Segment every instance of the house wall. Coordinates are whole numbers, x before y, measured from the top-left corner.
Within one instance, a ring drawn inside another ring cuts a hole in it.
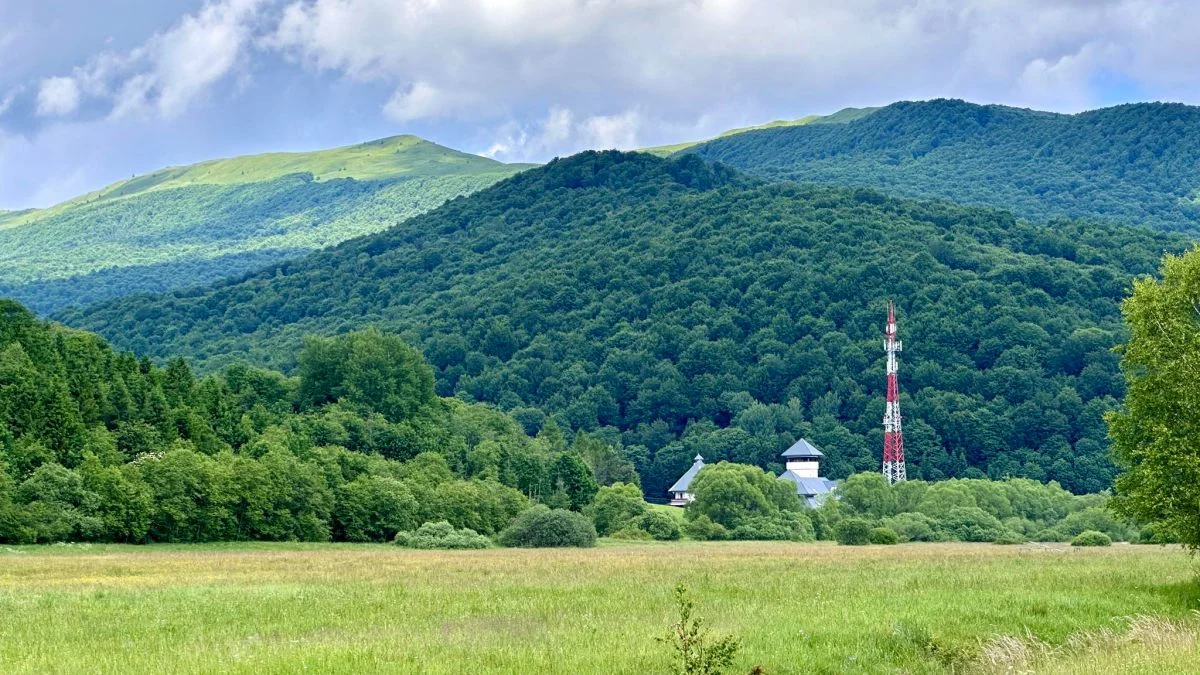
[[[678,506],[682,506],[694,501],[695,498],[693,494],[689,492],[675,492],[670,502],[671,505]]]
[[[819,461],[805,460],[792,460],[786,462],[786,469],[795,472],[798,476],[808,478],[814,478],[818,477],[819,465]]]

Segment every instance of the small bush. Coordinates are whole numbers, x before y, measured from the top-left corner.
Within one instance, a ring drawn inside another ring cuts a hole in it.
[[[1059,530],[1052,528],[1047,528],[1038,532],[1032,537],[1032,541],[1041,542],[1059,542],[1066,541],[1068,538]]]
[[[1082,547],[1111,546],[1113,540],[1105,533],[1093,530],[1088,530],[1077,535],[1071,542],[1072,546]]]
[[[610,534],[609,537],[615,539],[635,541],[651,541],[653,538],[650,533],[631,524]]]
[[[510,526],[500,533],[499,540],[502,545],[509,547],[541,548],[546,547],[593,547],[596,539],[596,532],[591,519],[581,514],[563,509],[551,509],[543,505],[537,505],[519,514]]]
[[[785,541],[792,539],[792,533],[786,525],[768,518],[751,518],[732,530],[731,539],[740,540]]]
[[[877,527],[871,529],[867,538],[871,544],[882,545],[894,545],[899,543],[899,538],[898,534],[889,528],[885,527]]]
[[[842,545],[866,545],[870,543],[871,525],[867,521],[856,518],[847,518],[840,521],[835,528],[835,537],[838,543]]]
[[[1069,514],[1055,526],[1069,536],[1074,536],[1087,531],[1099,531],[1105,533],[1114,541],[1121,541],[1128,540],[1133,533],[1131,527],[1125,522],[1121,520],[1107,508],[1103,506],[1091,506]]]
[[[900,513],[893,517],[884,519],[881,525],[892,530],[898,535],[901,542],[922,541],[936,541],[937,537],[934,531],[934,521],[924,513],[914,512]]]
[[[1010,531],[997,536],[992,543],[999,545],[1017,545],[1025,543],[1026,541],[1025,537],[1015,532]]]
[[[738,540],[796,541],[811,541],[815,538],[811,523],[805,515],[794,512],[782,512],[769,517],[748,518],[731,532],[731,538]]]
[[[685,534],[693,539],[702,540],[725,540],[730,538],[730,533],[724,526],[712,520],[706,515],[702,515],[684,523],[682,530]]]
[[[636,526],[650,535],[653,539],[661,541],[678,540],[681,535],[680,526],[676,519],[669,515],[660,511],[650,510],[635,521]]]
[[[956,507],[949,510],[937,523],[937,529],[941,537],[946,539],[969,542],[990,542],[1008,531],[999,520],[979,507]]]
[[[422,525],[414,532],[403,531],[396,534],[394,541],[396,545],[409,548],[424,549],[482,549],[491,546],[491,541],[485,536],[481,535],[470,529],[455,529],[447,520],[434,523],[429,522]]]
[[[648,511],[648,506],[644,500],[641,490],[636,486],[617,482],[610,486],[601,487],[589,509],[589,513],[593,518],[596,530],[601,535],[608,535],[625,528]]]

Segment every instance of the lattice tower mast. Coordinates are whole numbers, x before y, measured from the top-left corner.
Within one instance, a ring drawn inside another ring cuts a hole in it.
[[[889,299],[888,308],[888,320],[885,336],[884,347],[887,358],[887,392],[886,407],[883,419],[884,428],[883,473],[888,482],[892,484],[906,480],[906,468],[897,382],[897,356],[902,350],[902,342],[896,339],[897,329],[893,304]]]

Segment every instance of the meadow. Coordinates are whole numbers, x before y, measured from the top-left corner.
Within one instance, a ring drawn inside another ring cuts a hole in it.
[[[0,672],[179,673],[403,672],[610,673],[672,672],[668,648],[655,640],[675,618],[671,589],[683,580],[715,635],[734,634],[744,643],[732,672],[799,673],[868,672],[1189,672],[1200,660],[1196,637],[1200,592],[1194,560],[1178,548],[1121,545],[1087,550],[1048,545],[920,544],[880,547],[754,542],[603,543],[598,548],[562,550],[409,551],[386,545],[298,544],[0,547]]]

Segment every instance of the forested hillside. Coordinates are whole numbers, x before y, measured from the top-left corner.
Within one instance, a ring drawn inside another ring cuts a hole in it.
[[[836,478],[877,467],[885,380],[881,335],[888,297],[896,300],[904,351],[900,373],[910,477],[1017,476],[1057,480],[1076,493],[1108,488],[1113,475],[1102,416],[1123,394],[1114,346],[1125,336],[1118,305],[1133,275],[1153,272],[1164,249],[1184,249],[1185,239],[1136,228],[1062,221],[1034,225],[997,210],[889,198],[872,191],[757,181],[689,155],[669,162],[643,153],[588,152],[538,168],[380,233],[203,290],[130,298],[60,315],[69,324],[96,330],[124,347],[159,359],[184,353],[208,371],[242,359],[292,370],[305,333],[332,334],[371,324],[403,332],[434,365],[440,395],[497,403],[534,432],[548,412],[570,428],[590,430],[621,448],[637,465],[646,493],[658,496],[701,453],[710,461],[731,460],[771,467],[782,449],[801,434],[824,448],[826,473]]]
[[[162,368],[115,351],[96,336],[38,322],[32,314],[11,301],[0,301],[0,543],[83,541],[345,540],[387,541],[428,521],[443,521],[484,534],[497,533],[534,501],[579,509],[597,492],[593,475],[629,481],[634,469],[605,446],[579,434],[570,447],[552,426],[533,439],[512,419],[492,409],[435,396],[432,371],[417,352],[396,337],[369,330],[335,339],[308,341],[297,377],[240,366],[198,380],[180,358]]]
[[[449,198],[471,193],[525,168],[451,150],[408,135],[348,147],[312,153],[279,153],[235,158],[163,170],[125,181],[49,209],[0,214],[0,295],[16,298],[41,312],[142,292],[158,292],[207,283],[392,226],[396,222],[438,206]]]
[[[1155,103],[1133,104],[1068,115],[949,100],[898,102],[848,124],[791,126],[743,133],[714,140],[685,150],[769,178],[876,188],[893,195],[922,198],[941,197],[960,203],[997,206],[1035,220],[1062,217],[1098,219],[1173,231],[1200,232],[1200,107]]]

